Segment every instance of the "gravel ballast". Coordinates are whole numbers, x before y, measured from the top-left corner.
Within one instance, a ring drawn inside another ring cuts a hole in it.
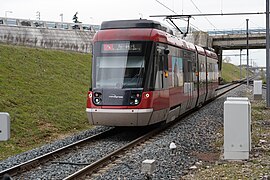
[[[219,160],[220,151],[217,152],[216,148],[212,147],[214,144],[216,138],[222,138],[219,131],[223,126],[223,108],[226,97],[242,97],[246,90],[246,86],[242,85],[234,90],[217,99],[217,100],[205,106],[198,111],[182,120],[171,128],[151,140],[152,143],[148,143],[133,150],[129,157],[125,157],[121,159],[121,163],[119,163],[106,172],[95,177],[95,179],[144,179],[146,175],[141,172],[141,164],[144,159],[154,159],[156,162],[156,169],[152,175],[152,179],[178,179],[182,176],[195,169],[203,163],[202,160],[211,161]],[[171,141],[175,143],[177,147],[175,153],[172,153],[169,147]]]
[[[144,159],[154,159],[156,162],[156,169],[151,177],[154,179],[178,179],[182,176],[187,174],[190,170],[195,169],[203,163],[201,160],[213,160],[217,159],[216,155],[221,153],[219,152],[212,146],[216,138],[221,138],[219,131],[223,125],[223,104],[227,97],[242,96],[246,90],[246,86],[242,85],[229,93],[202,108],[197,112],[183,119],[177,124],[150,140],[151,143],[146,143],[133,149],[127,156],[120,158],[120,161],[106,171],[95,176],[94,179],[144,179],[145,175],[141,171],[141,164]],[[78,135],[61,140],[27,152],[23,153],[0,162],[0,171],[21,163],[61,147],[97,133],[107,130],[109,127],[96,127],[96,128],[83,132]],[[48,174],[38,174],[38,170],[31,175],[27,173],[27,177],[23,178],[32,177],[29,179],[42,179],[46,178],[53,179],[62,179],[64,174],[68,173],[70,167],[81,168],[82,166],[69,165],[65,164],[60,166],[57,164],[49,167],[49,169],[43,170],[48,172]],[[98,152],[92,151],[90,150],[84,153],[91,153],[91,156],[101,156],[106,154],[108,148],[112,148],[112,144],[107,143],[107,146],[100,148]],[[84,155],[75,155],[71,158],[69,158],[70,162],[79,163],[84,163],[82,160]],[[169,146],[171,142],[175,143],[177,147],[175,152],[171,152]],[[56,175],[50,176],[50,172],[56,172],[59,176]]]
[[[85,131],[73,136],[63,139],[59,140],[49,144],[47,144],[39,148],[34,149],[17,155],[9,158],[0,162],[0,171],[2,171],[9,168],[35,158],[36,157],[37,157],[55,150],[85,138],[105,131],[111,129],[107,127],[95,127],[95,128]]]

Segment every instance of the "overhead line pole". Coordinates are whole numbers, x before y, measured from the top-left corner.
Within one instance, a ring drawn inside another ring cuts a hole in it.
[[[247,76],[247,86],[249,86],[249,32],[247,31],[249,31],[248,27],[248,23],[249,19],[246,19],[246,29],[247,27],[246,31],[247,43],[247,70],[246,74]]]
[[[240,79],[242,79],[242,49],[240,49]]]
[[[266,0],[266,86],[267,84],[266,93],[266,107],[269,108],[270,108],[270,68],[269,49],[270,42],[269,41],[269,0]]]

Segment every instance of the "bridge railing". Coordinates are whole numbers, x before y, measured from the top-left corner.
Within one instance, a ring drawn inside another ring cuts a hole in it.
[[[57,22],[52,21],[48,21],[34,20],[22,19],[10,18],[0,17],[0,27],[1,25],[6,26],[14,26],[27,27],[38,28],[57,29],[64,29],[69,30],[76,29],[84,31],[92,31],[94,32],[100,29],[99,25],[95,25],[78,23]]]
[[[233,29],[229,30],[213,30],[207,31],[209,35],[233,35],[242,34],[246,34],[246,29]],[[255,34],[266,33],[266,29],[262,28],[257,28],[255,29],[249,29],[249,34]]]

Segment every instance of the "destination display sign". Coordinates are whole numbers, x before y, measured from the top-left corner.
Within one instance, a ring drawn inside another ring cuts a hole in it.
[[[101,52],[104,53],[119,53],[136,52],[141,52],[142,50],[142,45],[141,43],[125,42],[115,42],[111,43],[103,43],[101,48]]]

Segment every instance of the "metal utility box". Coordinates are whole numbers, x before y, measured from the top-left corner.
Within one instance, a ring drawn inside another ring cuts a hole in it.
[[[224,159],[231,160],[241,160],[249,158],[249,152],[251,149],[251,107],[249,99],[245,97],[228,97],[224,104]]]
[[[254,84],[253,88],[253,92],[254,100],[261,100],[262,98],[262,80],[254,80],[253,84]]]
[[[0,112],[0,141],[7,141],[10,137],[10,117],[8,113],[6,113]]]

